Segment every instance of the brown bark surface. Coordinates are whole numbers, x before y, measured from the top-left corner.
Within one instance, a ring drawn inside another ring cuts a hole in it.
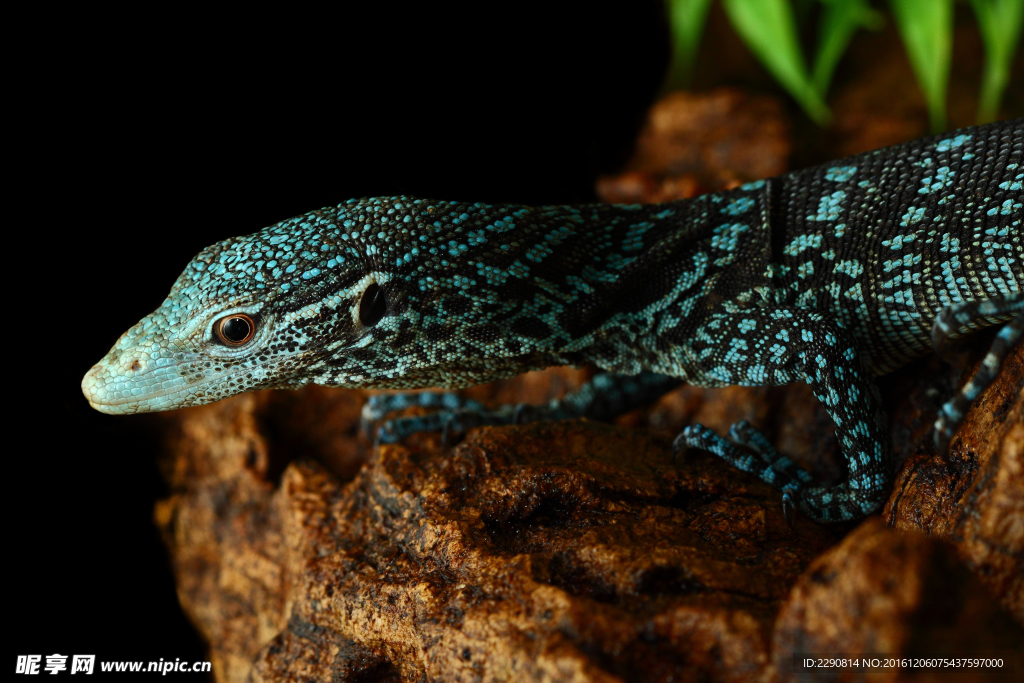
[[[806,679],[807,672],[794,666],[793,658],[862,655],[866,653],[885,654],[916,660],[967,655],[982,658],[1003,658],[1017,666],[1014,650],[1019,653],[1024,630],[992,600],[987,590],[959,561],[950,545],[917,533],[893,532],[876,516],[865,521],[838,545],[815,560],[798,580],[776,620],[773,638],[773,664],[782,681]],[[902,668],[883,665],[869,676],[872,681],[953,679],[988,681],[1010,680],[1012,673],[1003,667],[954,672],[926,666]],[[838,680],[864,680],[865,674],[849,670],[816,671],[817,677]]]
[[[1003,365],[999,381],[981,396],[972,410],[971,416],[950,444],[948,457],[942,457],[931,451],[917,453],[905,462],[897,477],[893,492],[882,514],[889,526],[902,531],[919,531],[951,541],[960,557],[1000,600],[1005,607],[1024,625],[1024,399],[1024,349],[1019,346]]]
[[[360,393],[312,388],[296,393],[261,393],[174,414],[168,475],[176,492],[155,513],[172,554],[183,605],[210,644],[218,680],[402,680],[773,680],[787,675],[792,652],[934,652],[977,653],[1024,639],[1022,628],[996,606],[1001,602],[1016,613],[1020,592],[1020,352],[1018,348],[1006,371],[978,403],[953,445],[953,465],[926,454],[926,429],[903,468],[883,518],[868,519],[831,550],[845,529],[818,526],[799,516],[792,532],[781,515],[777,491],[697,451],[673,459],[663,433],[696,416],[719,429],[740,416],[769,426],[803,405],[800,393],[769,410],[772,396],[683,388],[623,422],[662,422],[653,431],[583,421],[476,430],[454,448],[442,448],[438,436],[425,434],[375,452],[357,434]],[[545,378],[556,392],[580,382],[581,374],[561,369],[475,390],[480,399],[533,390],[540,401]],[[907,417],[921,399],[911,391],[894,412]],[[953,541],[950,546],[903,530],[916,529]],[[367,454],[370,459],[351,481],[352,463]],[[281,428],[282,415],[300,433]]]

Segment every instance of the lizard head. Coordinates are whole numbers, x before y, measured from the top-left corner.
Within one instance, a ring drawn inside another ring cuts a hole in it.
[[[81,386],[92,407],[106,413],[135,413],[199,405],[258,388],[300,386],[309,381],[310,358],[323,352],[320,340],[328,337],[358,342],[387,309],[380,282],[368,273],[352,252],[324,235],[317,224],[329,218],[327,212],[317,212],[276,225],[249,236],[224,240],[201,251],[187,266],[160,307],[123,334],[106,356],[85,375]]]
[[[311,382],[344,387],[409,388],[464,386],[550,364],[535,354],[540,321],[509,318],[508,311],[523,307],[513,288],[499,289],[499,280],[517,280],[502,268],[509,245],[494,237],[512,227],[514,207],[502,207],[497,215],[486,206],[397,198],[356,200],[289,219],[254,234],[222,241],[200,252],[177,279],[164,303],[121,336],[107,355],[84,376],[81,389],[93,407],[102,412],[120,414],[165,410],[212,402],[246,391],[265,388],[295,388]],[[475,263],[495,263],[497,268],[477,276]],[[467,292],[478,280],[495,285]]]

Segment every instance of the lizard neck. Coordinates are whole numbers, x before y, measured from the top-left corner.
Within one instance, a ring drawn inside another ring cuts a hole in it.
[[[679,275],[702,267],[701,244],[715,236],[705,219],[711,200],[700,198],[659,205],[495,206],[394,198],[384,211],[390,224],[422,226],[388,248],[393,253],[414,253],[413,259],[391,258],[377,247],[373,261],[365,266],[388,292],[392,314],[374,328],[374,342],[354,355],[350,349],[339,348],[314,381],[351,386],[357,375],[376,387],[463,386],[513,375],[528,369],[590,361],[623,369],[636,369],[637,353],[629,348],[630,340],[650,329],[650,314],[681,294]],[[395,207],[416,209],[403,215]],[[338,214],[336,222],[351,220]],[[694,273],[694,286],[702,276]]]

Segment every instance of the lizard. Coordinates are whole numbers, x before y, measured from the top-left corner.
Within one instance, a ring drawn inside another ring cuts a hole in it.
[[[936,441],[947,442],[970,404],[993,378],[1024,329],[1022,206],[1024,174],[1024,118],[933,136],[689,199],[649,205],[586,204],[537,207],[392,197],[354,199],[280,222],[250,235],[228,239],[202,250],[185,268],[161,306],[126,332],[81,381],[90,405],[107,414],[129,414],[199,405],[255,389],[318,385],[382,389],[460,388],[551,366],[594,364],[602,371],[581,389],[547,405],[492,409],[450,393],[382,394],[370,397],[363,416],[372,422],[412,403],[440,409],[425,416],[395,418],[380,425],[377,438],[389,443],[421,430],[465,430],[475,425],[585,416],[602,420],[650,401],[683,382],[699,386],[808,384],[833,421],[848,477],[834,486],[820,485],[747,422],[734,425],[728,439],[696,423],[682,430],[672,448],[707,450],[780,489],[787,518],[794,508],[823,523],[868,515],[883,503],[893,480],[894,460],[876,377],[985,326],[1002,325],[977,374],[938,412]]]

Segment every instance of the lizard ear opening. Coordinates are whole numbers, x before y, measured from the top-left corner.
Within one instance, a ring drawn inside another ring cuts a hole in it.
[[[369,284],[364,291],[359,307],[359,317],[360,323],[366,327],[371,327],[375,325],[383,318],[387,311],[387,303],[385,295],[383,291],[378,284],[374,282]]]

